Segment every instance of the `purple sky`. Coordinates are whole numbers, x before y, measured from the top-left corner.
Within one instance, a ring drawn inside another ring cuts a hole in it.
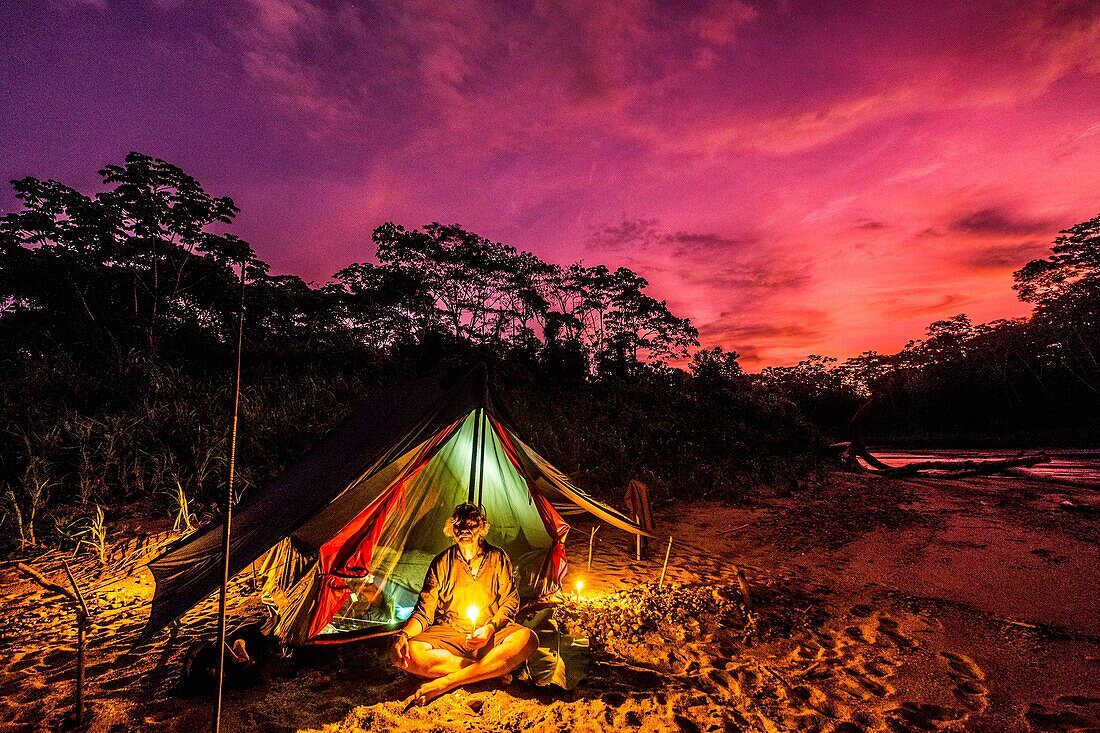
[[[0,175],[52,177],[91,192],[98,167],[137,150],[168,159],[194,175],[214,194],[232,196],[243,210],[234,228],[274,269],[322,282],[343,265],[371,258],[370,231],[387,219],[414,227],[433,221],[456,224],[555,261],[630,266],[651,281],[651,293],[700,327],[702,343],[740,351],[747,369],[791,363],[811,353],[848,357],[867,349],[894,352],[932,321],[966,311],[978,322],[1026,314],[1011,289],[1011,271],[1046,250],[1057,231],[1100,213],[1100,3],[822,2],[692,3],[586,0],[559,2],[325,2],[321,0],[8,0],[0,5],[4,79],[0,105]],[[17,205],[4,189],[0,210]]]

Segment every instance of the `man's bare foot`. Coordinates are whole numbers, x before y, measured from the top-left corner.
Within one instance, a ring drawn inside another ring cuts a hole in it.
[[[419,687],[413,695],[407,700],[406,709],[415,706],[425,706],[435,699],[449,691],[450,687],[445,678],[440,678],[425,683]]]
[[[507,686],[512,684],[514,678],[511,672],[503,675],[499,678],[503,686]]]

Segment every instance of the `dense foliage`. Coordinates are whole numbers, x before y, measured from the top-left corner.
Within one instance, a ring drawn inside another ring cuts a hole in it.
[[[912,342],[893,356],[869,352],[843,362],[814,355],[792,367],[764,369],[760,378],[795,401],[818,426],[834,434],[913,443],[923,438],[933,442],[1003,444],[1014,447],[1038,443],[1073,443],[1094,446],[1100,435],[1100,216],[1063,231],[1055,240],[1048,257],[1031,261],[1015,273],[1015,287],[1021,299],[1035,306],[1031,317],[976,325],[964,314],[930,324],[925,339]]]
[[[631,477],[648,481],[659,495],[737,497],[747,485],[787,484],[813,464],[820,439],[788,400],[749,382],[730,353],[714,350],[696,353],[690,373],[664,366],[698,346],[693,326],[646,293],[646,279],[625,268],[558,266],[453,226],[433,224],[416,231],[387,223],[374,231],[375,262],[351,263],[320,288],[292,276],[273,276],[247,243],[224,231],[238,211],[231,199],[211,196],[184,170],[136,152],[100,172],[105,189],[91,197],[59,182],[27,178],[13,182],[24,208],[0,220],[0,543],[53,541],[59,534],[82,538],[102,536],[100,505],[111,515],[137,502],[186,524],[211,506],[225,479],[229,406],[240,304],[246,303],[239,483],[242,494],[273,477],[309,447],[371,388],[479,360],[492,364],[522,434],[587,488],[615,500]]]

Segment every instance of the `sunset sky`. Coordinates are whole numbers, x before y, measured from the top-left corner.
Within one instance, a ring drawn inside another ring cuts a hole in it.
[[[810,353],[847,357],[869,349],[894,353],[932,321],[966,311],[976,322],[1027,314],[1011,289],[1011,271],[1045,251],[1058,231],[1100,213],[1100,2],[693,2],[575,0],[566,2],[241,0],[7,0],[0,5],[3,69],[0,103],[0,177],[52,177],[92,193],[98,168],[134,149],[167,159],[194,175],[214,194],[232,196],[243,211],[233,228],[273,267],[321,283],[346,263],[371,259],[370,231],[380,223],[454,223],[554,261],[630,267],[649,279],[651,293],[700,328],[700,341],[741,352],[746,369],[794,362]],[[11,211],[18,202],[4,189],[0,210]]]

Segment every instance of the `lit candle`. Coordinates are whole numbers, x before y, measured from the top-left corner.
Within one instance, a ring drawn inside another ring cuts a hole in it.
[[[475,605],[470,605],[467,610],[466,614],[470,621],[472,625],[476,627],[478,618],[480,614],[480,609]]]
[[[577,595],[582,591],[584,584],[583,580],[578,580],[575,585]]]

